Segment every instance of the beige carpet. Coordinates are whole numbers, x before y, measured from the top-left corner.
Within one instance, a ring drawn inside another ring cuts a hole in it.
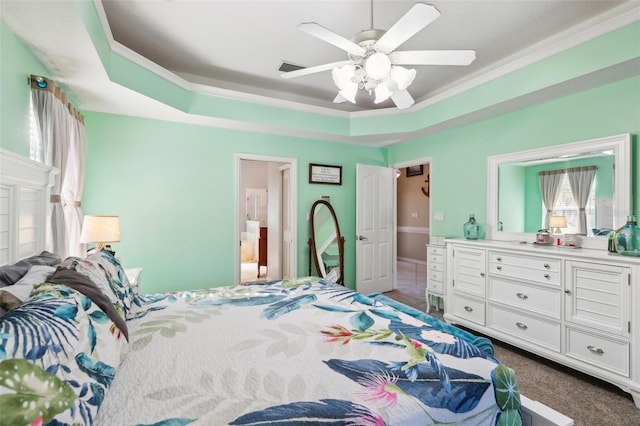
[[[601,425],[622,426],[632,425],[640,426],[640,409],[636,408],[630,395],[617,387],[593,378],[576,371],[528,353],[491,338],[494,344],[496,358],[515,370],[521,393],[531,399],[536,400],[572,418],[577,426],[597,426]],[[425,310],[426,306],[425,293],[425,266],[408,262],[398,262],[398,288],[385,295],[420,310]],[[442,320],[442,310],[436,311],[432,308],[430,314]]]

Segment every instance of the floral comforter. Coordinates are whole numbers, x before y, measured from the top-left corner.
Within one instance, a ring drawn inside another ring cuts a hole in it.
[[[310,278],[289,281],[147,296],[143,308],[128,322],[130,345],[98,413],[96,425],[263,425],[267,424],[398,425],[464,424],[474,425],[520,424],[520,401],[513,371],[497,362],[489,353],[458,335],[446,333],[447,328],[436,321],[425,322],[376,300],[329,282]]]

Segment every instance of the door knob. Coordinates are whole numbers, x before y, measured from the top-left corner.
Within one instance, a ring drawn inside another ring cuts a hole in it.
[[[364,236],[357,236],[357,238],[356,236],[357,240],[361,241],[365,241],[369,239],[368,238]]]

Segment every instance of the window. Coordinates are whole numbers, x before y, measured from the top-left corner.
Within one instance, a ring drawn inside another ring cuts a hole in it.
[[[577,233],[578,215],[578,206],[572,193],[568,177],[566,172],[563,177],[558,198],[553,209],[553,215],[562,215],[566,217],[568,227],[561,231],[565,234],[570,234]],[[595,189],[596,183],[594,181],[590,189],[589,198],[585,210],[587,218],[586,230],[590,230],[595,227]],[[543,204],[542,209],[543,223],[546,212]],[[544,227],[544,222],[541,226]]]

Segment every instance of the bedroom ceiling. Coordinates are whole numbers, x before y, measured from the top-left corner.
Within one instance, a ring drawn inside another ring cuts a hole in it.
[[[297,29],[301,22],[315,22],[349,39],[361,30],[371,29],[371,4],[373,4],[373,27],[385,30],[389,28],[415,4],[415,0],[376,1],[364,0],[338,1],[185,1],[109,1],[102,2],[114,39],[139,54],[190,81],[237,91],[263,95],[342,110],[353,111],[394,107],[390,100],[376,106],[371,96],[360,90],[357,104],[332,104],[337,91],[329,71],[290,80],[282,79],[278,70],[283,61],[306,67],[348,59],[346,53]],[[470,66],[415,66],[417,75],[409,90],[418,103],[485,69],[492,66],[567,28],[577,25],[623,3],[619,1],[535,1],[427,1],[441,12],[440,17],[402,45],[398,50],[449,49],[476,49],[477,59]]]
[[[172,75],[198,87],[226,98],[349,117],[374,113],[371,109],[379,109],[378,113],[399,114],[390,101],[377,105],[367,95],[359,96],[357,104],[332,102],[337,92],[329,71],[289,80],[282,79],[278,69],[283,61],[304,66],[311,66],[347,59],[344,52],[297,29],[301,22],[315,22],[347,38],[371,26],[371,0],[331,1],[285,1],[105,0],[96,3],[96,8],[119,51],[160,75]],[[417,102],[410,110],[416,110],[482,78],[521,58],[535,54],[568,34],[574,35],[625,10],[637,8],[636,1],[441,1],[424,1],[434,5],[441,13],[440,17],[401,46],[398,50],[475,49],[477,58],[470,66],[415,66],[418,75],[408,90]],[[74,1],[35,1],[1,0],[0,16],[13,32],[17,34],[50,71],[52,77],[62,82],[82,109],[207,124],[204,118],[191,116],[111,81],[101,62],[85,22]],[[373,23],[376,28],[389,29],[416,1],[390,1],[373,1]]]

